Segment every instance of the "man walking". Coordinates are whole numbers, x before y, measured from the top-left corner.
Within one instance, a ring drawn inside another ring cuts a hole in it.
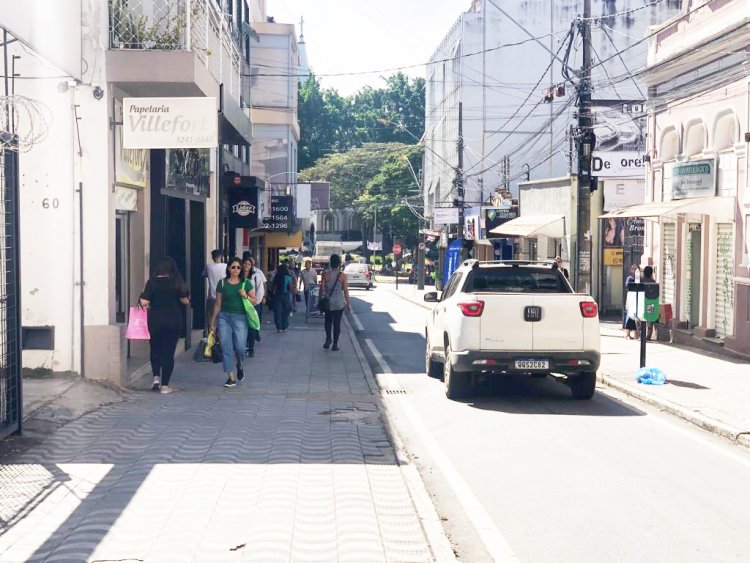
[[[313,286],[317,285],[317,274],[316,270],[312,269],[310,260],[305,260],[305,268],[301,272],[300,277],[302,282],[306,309],[309,308],[308,302],[310,292]]]
[[[216,299],[216,289],[218,284],[226,275],[226,271],[227,265],[222,262],[222,254],[219,249],[215,249],[211,253],[212,262],[207,264],[203,272],[202,276],[208,279],[208,295],[206,300],[205,329],[207,335],[208,329],[213,312]]]

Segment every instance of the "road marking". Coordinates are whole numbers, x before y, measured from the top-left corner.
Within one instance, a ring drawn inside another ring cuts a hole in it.
[[[355,326],[357,332],[363,332],[364,328],[356,313],[352,313],[350,316]]]
[[[487,551],[495,562],[519,561],[507,540],[499,530],[485,509],[476,497],[467,483],[442,449],[419,417],[415,409],[404,395],[389,395],[383,398],[392,401],[398,401],[402,410],[408,417],[415,431],[445,478],[482,541]],[[379,379],[385,383],[388,389],[400,388],[391,368],[375,346],[371,339],[364,340],[383,372]]]

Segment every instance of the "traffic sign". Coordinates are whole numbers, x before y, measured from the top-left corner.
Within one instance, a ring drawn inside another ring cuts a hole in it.
[[[420,242],[419,244],[419,248],[420,250],[424,250],[426,247],[426,246],[424,242]]]
[[[400,254],[402,249],[402,247],[398,244],[394,244],[393,247],[393,253],[396,255]]]

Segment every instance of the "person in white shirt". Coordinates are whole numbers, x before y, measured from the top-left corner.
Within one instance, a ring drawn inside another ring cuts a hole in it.
[[[263,272],[255,266],[254,258],[250,257],[243,261],[243,271],[245,278],[250,280],[255,290],[255,294],[256,300],[254,305],[258,314],[259,319],[262,324],[263,310],[263,305],[266,299],[266,288],[267,280]],[[254,357],[255,342],[260,340],[260,332],[249,327],[248,334],[246,352],[248,357]]]
[[[226,276],[227,266],[222,260],[222,252],[216,249],[211,252],[212,262],[207,264],[204,269],[202,276],[208,279],[208,294],[206,300],[205,318],[206,334],[212,316],[216,299],[216,292],[217,286],[222,279]]]
[[[317,285],[318,278],[316,270],[311,268],[311,261],[307,260],[305,263],[305,268],[301,272],[300,277],[303,285],[303,289],[306,307],[308,307],[309,295],[312,287]]]

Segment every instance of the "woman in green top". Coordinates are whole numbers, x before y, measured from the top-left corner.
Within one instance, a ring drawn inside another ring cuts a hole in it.
[[[243,361],[248,328],[248,323],[242,299],[246,299],[255,304],[255,291],[251,282],[243,277],[241,260],[236,257],[230,260],[227,266],[226,277],[219,282],[216,289],[216,300],[210,324],[212,332],[217,326],[218,319],[218,333],[222,352],[223,368],[228,377],[224,387],[234,387],[237,381],[244,380]],[[234,369],[236,364],[236,378]]]

